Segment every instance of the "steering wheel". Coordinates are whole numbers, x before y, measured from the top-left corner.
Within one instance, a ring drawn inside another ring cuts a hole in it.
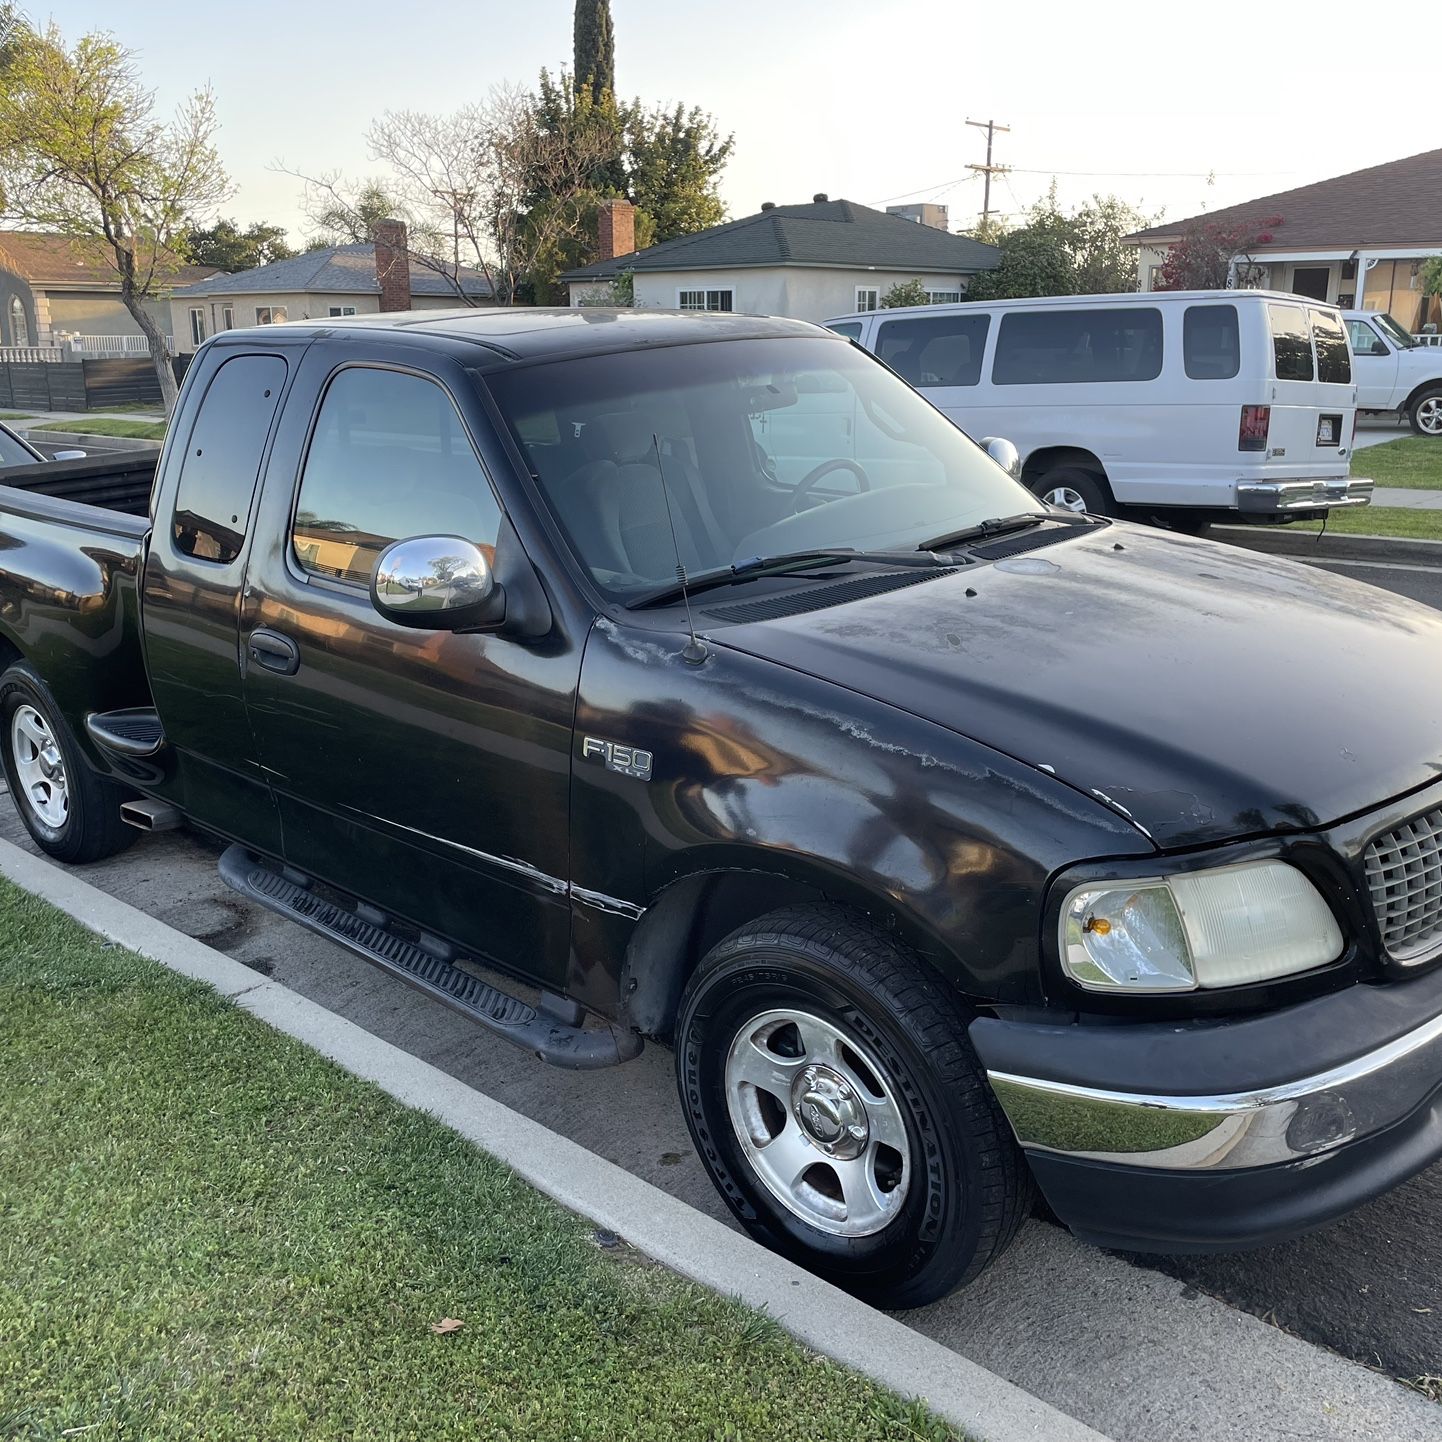
[[[869,477],[860,464],[848,458],[833,458],[822,462],[806,474],[796,485],[792,494],[792,509],[793,515],[799,508],[801,503],[820,479],[835,470],[847,470],[855,476],[859,491],[870,491]]]

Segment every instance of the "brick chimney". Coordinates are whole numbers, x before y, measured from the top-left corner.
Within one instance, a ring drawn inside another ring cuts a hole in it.
[[[380,311],[385,312],[407,311],[412,309],[407,227],[404,222],[394,219],[386,219],[374,223],[373,236],[377,278],[380,288]]]
[[[604,261],[635,251],[634,205],[623,199],[608,199],[601,202],[598,214],[598,260]]]

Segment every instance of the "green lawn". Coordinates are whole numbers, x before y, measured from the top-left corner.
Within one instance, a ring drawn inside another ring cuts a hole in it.
[[[26,420],[31,418],[31,413],[7,412],[0,412],[0,421]]]
[[[795,1345],[771,1320],[683,1281],[563,1211],[435,1121],[405,1108],[204,989],[101,941],[38,900],[0,881],[0,1437],[34,1442],[77,1435],[87,1442],[391,1439],[943,1439],[953,1434],[928,1414]],[[431,1330],[444,1317],[464,1323],[445,1336]]]
[[[162,440],[166,432],[166,423],[162,421],[151,422],[116,419],[112,417],[98,416],[69,421],[51,422],[31,427],[35,431],[53,430],[73,434],[123,437],[156,440]]]
[[[1334,512],[1325,525],[1328,534],[1375,535],[1413,539],[1442,540],[1442,509],[1418,509],[1370,505],[1365,507]],[[1309,532],[1322,530],[1321,523],[1299,522],[1290,524],[1287,530],[1295,532]]]
[[[1392,487],[1442,489],[1442,438],[1408,436],[1353,452],[1352,474],[1373,479],[1378,486]]]

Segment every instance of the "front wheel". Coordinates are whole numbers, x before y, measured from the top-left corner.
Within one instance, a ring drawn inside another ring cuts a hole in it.
[[[1432,437],[1442,437],[1442,385],[1430,387],[1418,394],[1408,406],[1407,417],[1412,430],[1417,434]]]
[[[1106,516],[1114,514],[1115,506],[1105,481],[1095,473],[1076,466],[1063,466],[1048,472],[1033,484],[1034,493],[1049,505],[1074,512]]]
[[[686,990],[676,1031],[678,1086],[692,1136],[711,1177],[735,1215],[759,1240],[878,1306],[911,1307],[933,1301],[975,1277],[1008,1246],[1030,1206],[1031,1178],[966,1035],[968,1015],[916,959],[885,933],[836,907],[804,906],[777,911],[741,929],[708,953]]]
[[[27,664],[19,661],[0,675],[0,752],[6,780],[21,819],[38,846],[49,855],[68,864],[95,861],[125,849],[138,834],[121,820],[119,808],[124,794],[115,783],[93,771],[80,754],[72,734],[42,678]]]

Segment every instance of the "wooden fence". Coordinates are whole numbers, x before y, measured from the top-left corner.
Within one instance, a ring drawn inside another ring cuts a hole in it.
[[[117,409],[157,403],[161,400],[160,383],[148,357],[47,362],[22,362],[0,363],[0,409],[20,411],[83,411],[101,409]],[[175,367],[178,377],[183,374],[188,357],[176,358]]]

